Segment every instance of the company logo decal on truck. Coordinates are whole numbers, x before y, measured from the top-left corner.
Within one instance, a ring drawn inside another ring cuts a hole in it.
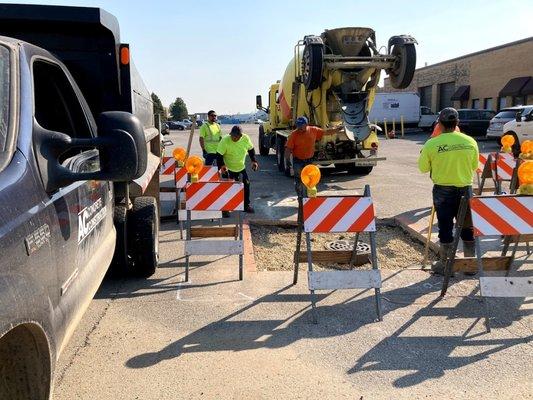
[[[96,202],[89,206],[84,208],[78,215],[78,224],[79,228],[78,233],[78,243],[81,243],[92,231],[105,217],[107,212],[106,206],[103,203],[100,197]]]

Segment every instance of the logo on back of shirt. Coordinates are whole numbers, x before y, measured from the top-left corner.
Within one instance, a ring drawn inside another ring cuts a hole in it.
[[[456,144],[452,145],[444,144],[446,145],[442,145],[438,146],[438,148],[437,152],[440,153],[451,151],[472,150],[475,148],[472,145],[468,144]]]

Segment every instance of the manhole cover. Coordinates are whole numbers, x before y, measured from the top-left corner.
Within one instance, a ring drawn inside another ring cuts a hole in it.
[[[353,241],[343,240],[337,240],[335,241],[327,242],[324,247],[329,250],[340,251],[353,251]],[[370,253],[370,246],[366,243],[358,241],[357,244],[357,253],[359,254]]]

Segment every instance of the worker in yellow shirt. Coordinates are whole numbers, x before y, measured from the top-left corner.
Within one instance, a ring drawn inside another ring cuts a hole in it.
[[[240,126],[233,126],[229,135],[225,135],[219,143],[217,149],[217,163],[221,173],[229,175],[229,177],[237,181],[242,181],[244,185],[244,211],[248,213],[255,213],[250,203],[250,181],[245,167],[246,154],[250,157],[252,164],[252,170],[257,172],[259,165],[255,156],[255,151],[249,135],[243,134]]]
[[[217,148],[219,143],[222,138],[220,125],[217,122],[217,113],[213,110],[208,111],[208,120],[200,127],[199,138],[200,145],[202,149],[205,165],[211,166],[215,164],[217,157]]]
[[[472,138],[455,130],[459,122],[458,113],[455,109],[450,107],[442,110],[439,115],[438,121],[442,134],[428,140],[423,147],[418,161],[418,165],[421,172],[425,173],[429,172],[434,185],[433,190],[433,202],[436,212],[438,223],[440,247],[439,260],[432,265],[432,272],[443,275],[447,256],[452,249],[454,221],[457,217],[461,200],[471,186],[474,172],[478,166],[479,151],[476,141]],[[468,211],[466,221],[461,233],[461,237],[465,256],[473,257],[475,252],[473,232],[470,211]]]

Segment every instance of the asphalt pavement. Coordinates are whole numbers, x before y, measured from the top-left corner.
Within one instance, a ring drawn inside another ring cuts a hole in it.
[[[366,290],[350,290],[319,293],[318,324],[313,324],[305,275],[292,287],[292,272],[256,272],[249,262],[243,281],[238,281],[237,257],[193,257],[190,282],[183,282],[184,263],[183,248],[174,221],[162,225],[160,237],[161,265],[155,275],[146,280],[105,280],[59,361],[55,387],[55,399],[315,399],[444,399],[509,399],[532,397],[531,341],[533,329],[530,303],[521,299],[492,299],[489,303],[493,329],[488,335],[480,318],[483,314],[475,279],[460,277],[454,278],[446,298],[439,300],[441,279],[419,270],[383,271],[383,321],[376,322],[373,292]],[[419,174],[416,167],[417,154],[427,134],[408,134],[404,139],[382,140],[379,147],[388,160],[381,163],[367,177],[355,177],[340,173],[324,175],[318,191],[360,191],[366,183],[370,184],[379,217],[392,217],[408,210],[427,207],[431,199],[429,178]],[[261,171],[251,174],[253,202],[257,212],[249,217],[260,219],[294,219],[296,210],[292,201],[293,182],[276,171],[274,155],[259,158]],[[186,145],[187,133],[173,131],[170,136],[176,145]],[[244,126],[256,144],[257,125]],[[193,153],[199,151],[195,137]]]

